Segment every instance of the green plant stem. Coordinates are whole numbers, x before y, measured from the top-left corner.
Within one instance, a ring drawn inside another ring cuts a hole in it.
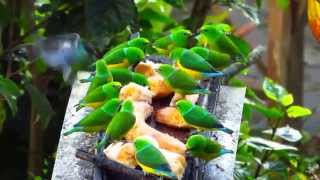
[[[263,155],[260,163],[259,163],[257,168],[255,172],[255,176],[253,177],[257,178],[259,176],[262,166],[268,159],[272,153],[272,149],[271,151],[265,151]],[[281,120],[279,118],[277,121],[276,119],[276,123],[275,125],[272,129],[272,134],[270,138],[270,140],[273,140],[275,136],[275,134],[280,124]]]

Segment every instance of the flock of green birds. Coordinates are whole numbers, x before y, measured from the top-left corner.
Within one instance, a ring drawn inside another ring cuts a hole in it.
[[[110,50],[99,60],[95,62],[96,74],[83,81],[91,83],[86,95],[77,105],[77,109],[84,107],[91,107],[95,109],[71,128],[71,129],[63,134],[67,135],[77,132],[84,132],[91,133],[105,131],[103,139],[98,143],[97,148],[103,149],[107,145],[112,142],[121,140],[126,133],[135,125],[134,106],[132,100],[119,100],[119,93],[122,86],[131,82],[144,86],[148,86],[148,80],[146,76],[132,71],[134,65],[144,60],[145,56],[150,49],[154,52],[165,56],[172,60],[172,64],[160,64],[157,71],[163,78],[166,84],[171,87],[173,91],[184,95],[193,94],[209,94],[210,91],[201,87],[199,83],[199,80],[215,77],[219,77],[224,75],[220,70],[228,66],[233,62],[246,62],[246,59],[237,46],[228,36],[231,32],[229,26],[224,24],[204,25],[196,35],[185,29],[178,29],[174,30],[169,34],[153,42],[141,37],[132,39],[117,46]],[[139,137],[134,140],[134,145],[136,150],[135,155],[137,162],[145,172],[154,174],[171,178],[176,178],[172,172],[166,159],[160,151],[148,138]],[[180,112],[186,123],[194,127],[200,131],[207,130],[219,130],[232,134],[232,130],[225,127],[220,123],[215,115],[210,113],[205,109],[187,100],[180,100],[175,104],[179,112]],[[195,157],[208,161],[226,153],[232,153],[232,151],[225,149],[215,141],[199,134],[188,137],[186,144],[187,150]],[[190,38],[194,38],[198,40],[198,44],[193,48],[187,49]]]

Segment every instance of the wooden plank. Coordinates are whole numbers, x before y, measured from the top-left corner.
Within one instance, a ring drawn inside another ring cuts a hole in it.
[[[235,156],[240,126],[243,102],[244,100],[245,88],[235,88],[223,86],[222,85],[215,113],[225,126],[235,131],[232,136],[221,132],[215,132],[213,136],[218,137],[216,139],[228,149],[234,150],[234,154],[229,154],[211,161],[205,166],[199,166],[198,172],[208,171],[205,173],[199,173],[202,177],[198,176],[193,178],[202,179],[232,179],[235,160]],[[54,167],[52,179],[91,179],[93,176],[93,165],[86,161],[75,158],[75,152],[77,148],[93,152],[93,150],[96,138],[83,133],[75,133],[67,137],[61,136],[60,138],[55,165]],[[85,93],[87,86],[86,84],[81,84],[77,81],[73,87],[68,105],[62,130],[62,134],[88,112],[84,111],[75,112],[74,106]],[[78,79],[88,76],[87,72],[78,74]],[[210,104],[210,98],[205,98],[206,105]]]

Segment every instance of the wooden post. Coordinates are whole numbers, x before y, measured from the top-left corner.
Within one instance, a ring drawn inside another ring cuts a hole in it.
[[[303,56],[304,28],[306,15],[305,14],[306,1],[294,0],[290,0],[290,6],[286,9],[281,8],[277,3],[277,0],[269,0],[268,3],[269,13],[268,22],[269,26],[268,31],[268,76],[287,87],[287,89],[295,96],[295,104],[303,104],[303,79],[304,75],[303,66]],[[302,121],[291,121],[290,124],[297,128],[302,128]]]

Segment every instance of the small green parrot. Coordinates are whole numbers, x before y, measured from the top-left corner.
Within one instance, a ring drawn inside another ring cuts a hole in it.
[[[217,51],[211,50],[210,49],[198,46],[191,48],[190,50],[196,53],[206,60],[209,63],[215,68],[223,68],[231,64],[232,62],[231,57],[230,55],[226,53],[222,53]]]
[[[171,87],[174,91],[179,93],[183,95],[192,94],[207,94],[211,93],[209,90],[201,88],[197,81],[190,76],[186,73],[181,70],[175,68],[170,65],[166,64],[161,64],[158,70],[158,71],[162,77],[163,77],[166,84]]]
[[[181,70],[193,77],[195,79],[200,80],[208,78],[219,77],[223,76],[224,74],[215,70],[214,67],[201,56],[194,52],[190,50],[183,48],[175,48],[171,53],[171,57],[175,62],[176,66]]]
[[[122,43],[114,47],[109,51],[107,52],[105,56],[108,55],[114,51],[121,48],[134,47],[138,48],[144,51],[147,47],[149,45],[151,45],[149,40],[145,38],[139,37],[132,39]]]
[[[240,50],[228,36],[225,31],[222,30],[218,28],[213,25],[204,25],[200,30],[200,38],[202,38],[205,40],[204,44],[209,46],[211,48],[218,51],[229,54],[233,57],[231,58],[239,59],[245,63],[246,59]]]
[[[107,126],[115,114],[118,112],[121,105],[121,100],[116,98],[114,98],[105,103],[104,105],[88,114],[87,116],[82,119],[77,123],[73,126],[73,128],[63,134],[65,136],[69,135],[75,132],[98,132],[102,130],[105,130]]]
[[[178,30],[174,30],[168,35],[158,39],[153,43],[153,46],[159,53],[167,55],[171,50],[177,47],[187,47],[189,38],[192,34],[189,30],[183,29],[176,29]]]
[[[112,74],[111,73],[106,65],[106,63],[102,60],[98,60],[96,63],[96,72],[94,76],[90,78],[90,81],[91,83],[88,89],[87,94],[88,95],[91,91],[100,86],[109,82],[112,82],[113,80]]]
[[[120,82],[119,82],[113,81],[115,82],[111,82],[98,87],[93,90],[88,94],[81,100],[80,100],[79,104],[76,105],[77,109],[75,110],[78,110],[84,107],[88,107],[97,108],[99,107],[108,100],[112,99],[113,98],[118,98],[121,87],[122,86]]]
[[[152,141],[152,139],[146,136],[139,136],[141,137],[137,137],[134,141],[135,153],[135,158],[138,164],[142,169],[144,172],[173,179],[177,179],[176,175],[173,173],[167,160],[165,157]]]
[[[122,83],[122,85],[129,84],[127,83],[133,82],[140,85],[145,86],[149,85],[148,84],[148,80],[146,76],[142,74],[134,72],[131,71],[131,70],[124,68],[112,68],[111,71],[111,73],[113,77],[114,81],[117,81]]]
[[[136,47],[127,47],[125,48],[119,48],[113,51],[112,52],[112,53],[104,55],[102,59],[104,60],[109,68],[115,68],[119,67],[126,68],[132,65],[134,65],[141,61],[145,56],[143,51],[140,49]]]
[[[134,107],[133,102],[130,100],[125,100],[122,104],[119,112],[115,114],[111,121],[108,125],[106,129],[105,134],[103,138],[99,143],[97,146],[97,149],[102,149],[112,141],[118,140],[122,138],[134,125],[136,120],[134,113],[133,115]]]
[[[206,109],[194,104],[190,101],[186,100],[179,100],[176,104],[178,110],[183,117],[187,124],[188,124],[196,128],[201,130],[210,129],[216,129],[225,132],[232,135],[233,131],[232,130],[225,127],[218,121],[217,117],[207,111]]]
[[[196,157],[206,161],[207,162],[213,159],[225,154],[230,153],[232,154],[233,152],[232,150],[228,150],[224,148],[217,142],[209,138],[202,135],[193,135],[189,137],[186,143],[186,147],[188,151],[189,152],[190,152],[193,157]]]

